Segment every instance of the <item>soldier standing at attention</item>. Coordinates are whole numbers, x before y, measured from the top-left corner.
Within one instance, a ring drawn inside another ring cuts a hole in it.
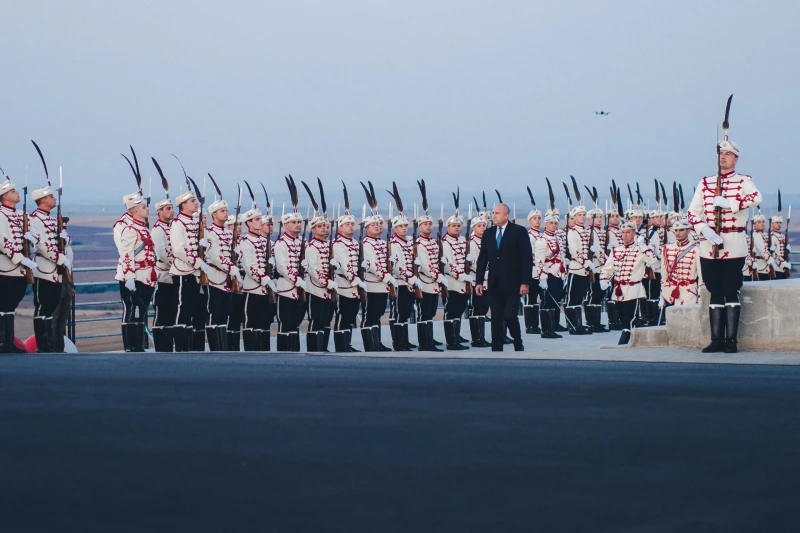
[[[168,197],[154,205],[158,218],[151,231],[151,235],[155,248],[156,262],[155,268],[158,280],[158,287],[154,299],[154,308],[155,312],[152,330],[155,352],[172,352],[174,344],[174,326],[176,322],[178,303],[178,297],[177,288],[170,273],[174,259],[170,239],[170,227],[175,214],[172,202]]]

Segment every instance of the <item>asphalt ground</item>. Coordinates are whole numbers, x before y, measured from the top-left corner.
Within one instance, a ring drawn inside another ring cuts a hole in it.
[[[85,354],[70,356],[17,356],[0,358],[0,532],[358,531],[397,532],[515,531],[658,532],[797,531],[800,463],[799,407],[800,369],[795,366],[586,362],[554,361],[343,358],[316,356],[206,354],[156,355]]]

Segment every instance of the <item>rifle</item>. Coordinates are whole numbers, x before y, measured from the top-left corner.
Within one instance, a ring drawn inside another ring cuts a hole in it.
[[[304,278],[306,273],[304,268],[302,267],[302,263],[305,259],[306,251],[306,234],[308,227],[308,221],[309,217],[308,212],[304,222],[301,240],[301,246],[298,264],[298,275]],[[297,288],[299,301],[306,301],[306,292],[301,288]]]
[[[25,183],[23,189],[23,255],[25,257],[30,259],[30,243],[27,238],[24,237],[29,231],[29,216],[27,210],[27,201],[28,185],[27,166],[26,168]],[[32,269],[25,268],[25,275],[27,284],[33,284],[34,278]]]
[[[440,216],[438,223],[438,234],[437,238],[438,246],[438,264],[440,272],[444,272],[444,266],[442,262],[443,256],[443,244],[442,240],[443,236],[443,226],[444,222],[443,217],[443,204],[442,206]],[[448,291],[446,287],[442,286],[441,291],[443,297],[447,297]],[[499,198],[499,192],[498,195]]]
[[[789,265],[789,253],[788,249],[789,243],[789,227],[791,212],[791,206],[789,206],[787,217],[785,233],[785,240],[783,254],[783,262]],[[786,273],[786,277],[789,278],[791,274],[791,264],[789,269]]]
[[[569,250],[568,237],[569,228],[570,212],[572,209],[572,201],[567,184],[564,182],[562,182],[568,202],[568,208],[565,219],[566,220],[565,235],[565,245],[564,256],[566,260],[571,261],[572,257]]]
[[[198,233],[197,238],[198,239],[197,254],[200,260],[204,261],[204,256],[205,248],[199,245],[199,241],[203,239],[204,237],[203,214],[205,199],[201,193],[197,185],[193,180],[193,179],[187,176],[187,178],[194,188],[196,197],[199,202]],[[208,279],[206,274],[201,269],[200,276],[200,284],[204,286],[208,285]]]
[[[234,267],[238,268],[238,257],[236,250],[239,241],[238,230],[242,199],[242,191],[241,187],[237,182],[238,194],[237,206],[235,213],[235,218],[232,231],[233,231],[231,246],[231,255],[230,259]],[[238,278],[235,276],[231,278],[231,287],[232,293],[237,294],[241,292],[241,288],[239,284]]]
[[[61,204],[63,185],[63,175],[62,168],[59,166],[59,183],[57,203],[57,222],[58,244],[58,250],[60,254],[65,254],[66,240],[61,237],[62,232],[65,230],[65,223],[62,214],[62,208]],[[62,277],[62,283],[70,286],[73,282],[72,274],[71,270],[63,265],[58,268]]]
[[[364,235],[366,212],[366,205],[364,205],[362,209],[362,219],[360,225],[359,237],[358,242],[359,242],[358,263],[357,273],[360,280],[364,280],[364,269],[363,265],[364,259],[364,247],[363,243]],[[358,290],[360,298],[363,304],[366,305],[367,299],[367,294],[365,289],[359,285],[359,289]]]
[[[415,215],[413,225],[413,257],[412,270],[413,276],[419,279],[419,266],[416,264],[418,256],[417,247],[418,225],[417,218]],[[422,290],[416,284],[414,287],[414,294],[416,299],[423,299]]]
[[[329,235],[329,258],[328,273],[329,279],[334,280],[336,275],[334,266],[330,263],[334,258],[334,237],[338,232],[338,218],[331,228]],[[329,291],[332,303],[336,303],[338,295],[337,291],[333,289]]]
[[[717,159],[718,167],[716,185],[716,196],[721,196],[722,192],[722,172],[720,158],[721,151],[720,144],[718,141],[717,146]],[[727,101],[725,115],[722,125],[724,140],[727,141],[728,137],[727,132],[729,128],[729,114],[733,95],[730,95]],[[721,219],[722,213],[722,209],[719,207],[715,207],[715,232],[719,235],[721,235],[722,223]],[[723,248],[723,244],[718,245],[713,245],[713,259],[719,259],[719,250]]]
[[[748,254],[752,261],[751,274],[751,281],[755,280],[757,269],[757,262],[754,253],[754,221],[751,215],[750,225],[751,227],[750,232],[750,236],[749,249]]]

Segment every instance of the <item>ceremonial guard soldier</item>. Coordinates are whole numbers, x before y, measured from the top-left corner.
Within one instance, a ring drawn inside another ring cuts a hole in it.
[[[362,222],[367,234],[362,242],[363,252],[362,268],[366,285],[367,300],[361,327],[362,338],[365,351],[392,351],[381,343],[381,318],[385,312],[391,287],[398,288],[398,283],[387,269],[387,243],[381,239],[383,224],[383,218],[378,212],[377,202],[371,182],[368,190],[362,183],[370,208],[370,216],[365,218]]]
[[[208,227],[205,235],[209,245],[205,254],[205,259],[209,266],[208,281],[208,295],[206,333],[210,351],[228,351],[227,323],[232,307],[232,295],[235,279],[237,288],[242,284],[243,280],[238,267],[232,260],[233,232],[225,227],[228,217],[228,205],[215,181],[211,178],[219,199],[211,204],[208,208],[208,213],[212,223]]]
[[[592,334],[592,328],[582,325],[582,305],[586,300],[594,273],[595,268],[589,257],[589,242],[590,232],[584,228],[587,210],[581,203],[580,192],[573,177],[573,185],[578,205],[571,210],[568,221],[567,238],[569,258],[567,285],[567,303],[565,307],[565,312],[569,325],[569,334],[574,335]]]
[[[716,175],[703,178],[698,184],[688,212],[688,221],[702,237],[699,245],[702,277],[711,296],[710,307],[711,343],[702,351],[706,353],[724,351],[729,354],[737,352],[737,336],[740,310],[739,292],[743,283],[742,269],[748,251],[745,236],[745,229],[748,207],[760,205],[762,198],[751,177],[737,173],[735,167],[740,153],[739,146],[727,140],[727,110],[724,124],[725,139],[717,145],[718,159],[718,171]]]
[[[190,189],[176,196],[176,204],[180,212],[170,225],[170,241],[173,257],[173,262],[170,271],[178,296],[178,306],[173,334],[176,352],[204,351],[205,345],[194,346],[198,338],[194,330],[201,307],[205,302],[201,296],[200,273],[208,274],[210,270],[208,265],[199,255],[199,245],[209,245],[207,241],[199,242],[198,237],[200,218],[197,199]]]
[[[146,221],[149,215],[149,208],[140,194],[136,193],[123,197],[130,223],[122,225],[118,244],[119,259],[115,278],[119,283],[123,307],[122,330],[123,345],[126,352],[145,352],[145,327],[147,319],[147,313],[157,282],[155,247]]]
[[[174,327],[176,323],[178,303],[178,295],[177,288],[170,273],[174,261],[170,237],[170,230],[174,214],[174,207],[167,191],[166,198],[156,203],[155,207],[158,218],[151,231],[152,239],[154,243],[156,259],[155,268],[158,280],[157,290],[154,297],[154,317],[152,330],[155,352],[172,352],[174,344]]]
[[[663,225],[663,213],[660,208],[656,208],[649,213],[649,220],[650,226],[647,230],[646,243],[654,253],[655,260],[650,267],[651,273],[645,279],[645,286],[647,294],[646,312],[648,325],[653,326],[659,325],[659,308],[661,284],[662,259],[661,255],[663,247],[665,243],[665,235]]]
[[[753,267],[753,279],[756,281],[767,281],[771,279],[777,264],[770,250],[769,239],[769,235],[765,233],[766,217],[760,212],[754,216],[752,221],[753,227],[751,248],[753,252],[753,256],[754,262]]]
[[[415,291],[422,288],[422,284],[418,277],[414,275],[414,247],[413,240],[408,234],[409,220],[404,214],[403,204],[395,183],[393,182],[393,196],[398,213],[391,221],[393,232],[391,239],[389,252],[392,263],[392,276],[397,280],[398,286],[396,290],[397,294],[394,307],[395,315],[391,326],[392,330],[393,347],[394,351],[407,351],[417,347],[409,342],[409,325],[413,309],[415,297]]]
[[[227,338],[227,350],[238,352],[241,348],[241,332],[245,318],[246,295],[243,289],[244,281],[246,277],[246,273],[242,265],[242,254],[241,239],[243,235],[248,233],[240,205],[238,208],[239,215],[229,215],[226,226],[233,234],[235,264],[242,275],[243,279],[239,292],[232,291],[231,298],[231,309],[226,322]],[[269,344],[269,336],[267,336],[266,343]],[[254,204],[252,209],[256,209]]]
[[[562,337],[556,331],[556,327],[560,318],[560,306],[565,297],[564,282],[567,276],[563,252],[557,234],[560,217],[552,208],[545,213],[545,230],[535,244],[534,258],[539,274],[539,279],[538,283],[541,291],[541,307],[540,311],[541,337],[549,339]]]
[[[455,214],[446,221],[447,233],[442,239],[442,260],[444,273],[448,288],[448,295],[444,311],[444,320],[443,324],[446,338],[446,346],[448,350],[465,350],[469,348],[462,345],[460,334],[461,321],[465,311],[472,286],[473,280],[466,258],[467,254],[467,241],[461,234],[463,219],[459,213],[459,194],[454,194],[455,208]]]
[[[536,241],[541,237],[541,225],[542,217],[541,212],[536,206],[530,187],[526,187],[528,192],[533,209],[529,213],[527,219],[530,225],[528,232],[531,248],[534,252],[532,274],[529,286],[529,293],[524,297],[523,310],[523,315],[527,334],[540,334],[541,330],[539,326],[540,304],[539,296],[540,292],[539,283],[539,272],[537,263],[535,260],[535,247]]]
[[[312,352],[327,352],[334,310],[333,305],[333,297],[336,293],[337,286],[331,271],[330,243],[327,241],[330,235],[331,225],[327,217],[327,207],[321,182],[318,178],[321,210],[307,184],[302,182],[311,199],[314,209],[313,217],[310,222],[312,236],[306,245],[305,258],[307,263],[306,276],[309,322],[307,334],[307,351]]]
[[[268,241],[264,239],[261,233],[263,223],[261,211],[254,205],[251,209],[240,216],[242,227],[242,235],[239,241],[239,259],[244,279],[242,283],[242,293],[244,297],[244,322],[242,332],[242,340],[244,351],[270,351],[270,325],[268,321],[268,290],[275,287],[268,273],[268,257],[267,253]],[[280,345],[278,350],[293,351],[286,347]]]
[[[608,255],[613,248],[622,244],[622,239],[620,225],[620,221],[621,217],[619,212],[621,203],[620,196],[620,192],[612,179],[611,196],[611,206],[606,209],[607,222],[606,235],[606,244],[604,250],[604,258],[607,260]],[[606,300],[606,309],[608,317],[608,329],[614,331],[621,331],[623,327],[618,315],[615,303],[611,297]]]
[[[16,308],[24,297],[28,285],[27,277],[28,273],[36,268],[36,263],[25,256],[24,225],[24,213],[17,211],[16,206],[20,200],[20,195],[14,183],[6,176],[7,180],[0,184],[0,353],[24,353],[24,350],[15,347],[15,316]]]
[[[696,244],[688,238],[689,225],[687,221],[678,219],[673,221],[672,228],[676,235],[676,242],[664,246],[662,251],[663,265],[663,273],[661,281],[660,307],[675,305],[697,304],[699,300],[699,288],[702,284],[699,251]]]
[[[471,338],[471,346],[476,347],[490,347],[491,345],[485,338],[485,332],[486,320],[489,309],[489,303],[487,294],[488,276],[488,264],[485,277],[483,294],[477,294],[474,290],[470,298],[469,314]],[[480,253],[483,235],[488,225],[486,220],[480,213],[469,222],[473,231],[468,242],[468,251],[467,260],[470,266],[470,274],[474,280],[477,274],[477,259]]]
[[[601,287],[605,290],[613,287],[612,296],[616,304],[619,318],[623,325],[622,332],[618,344],[627,344],[630,340],[631,333],[637,308],[647,295],[642,282],[647,265],[652,264],[655,260],[652,250],[644,245],[644,237],[636,235],[637,227],[634,222],[628,221],[621,225],[623,243],[613,248],[601,272]]]
[[[303,225],[304,219],[297,207],[299,199],[296,185],[291,175],[286,180],[290,193],[293,210],[282,215],[281,220],[285,231],[276,241],[274,247],[275,270],[278,276],[276,284],[278,328],[277,351],[300,352],[300,333],[299,328],[305,314],[305,293],[307,286],[300,270],[305,240]]]
[[[359,351],[351,346],[352,330],[356,325],[357,316],[361,303],[359,289],[366,290],[366,284],[358,277],[359,267],[359,242],[354,238],[356,219],[350,212],[349,196],[343,183],[345,212],[337,221],[338,234],[333,244],[334,255],[332,262],[336,272],[337,292],[337,297],[334,327],[334,345],[336,353],[353,352]]]
[[[596,189],[591,195],[596,207],[586,213],[590,222],[589,229],[589,248],[588,252],[589,258],[592,263],[592,271],[599,273],[607,258],[605,236],[603,229],[603,211],[597,205]],[[585,308],[587,326],[594,332],[600,333],[610,331],[601,324],[602,304],[607,292],[600,287],[599,275],[590,278],[590,286]]]
[[[779,214],[771,217],[771,231],[769,236],[770,244],[770,251],[775,264],[774,269],[775,275],[775,279],[787,279],[792,268],[787,258],[790,247],[787,242],[786,237],[781,231],[783,222],[783,217]]]
[[[417,217],[417,223],[420,233],[415,244],[416,248],[416,260],[418,277],[422,283],[422,296],[417,302],[418,311],[417,328],[419,343],[419,351],[442,351],[439,347],[441,343],[433,338],[433,319],[437,311],[441,284],[446,289],[448,283],[439,269],[439,244],[433,237],[433,219],[428,212],[428,203],[424,179],[418,182],[422,197],[423,214]]]

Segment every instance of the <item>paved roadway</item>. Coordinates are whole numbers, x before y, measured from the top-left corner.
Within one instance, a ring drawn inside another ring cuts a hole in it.
[[[800,462],[800,368],[794,366],[704,365],[494,360],[386,359],[285,356],[211,355],[105,355],[4,357],[0,363],[0,531],[157,532],[341,531],[400,532],[526,531],[645,532],[797,531]]]

